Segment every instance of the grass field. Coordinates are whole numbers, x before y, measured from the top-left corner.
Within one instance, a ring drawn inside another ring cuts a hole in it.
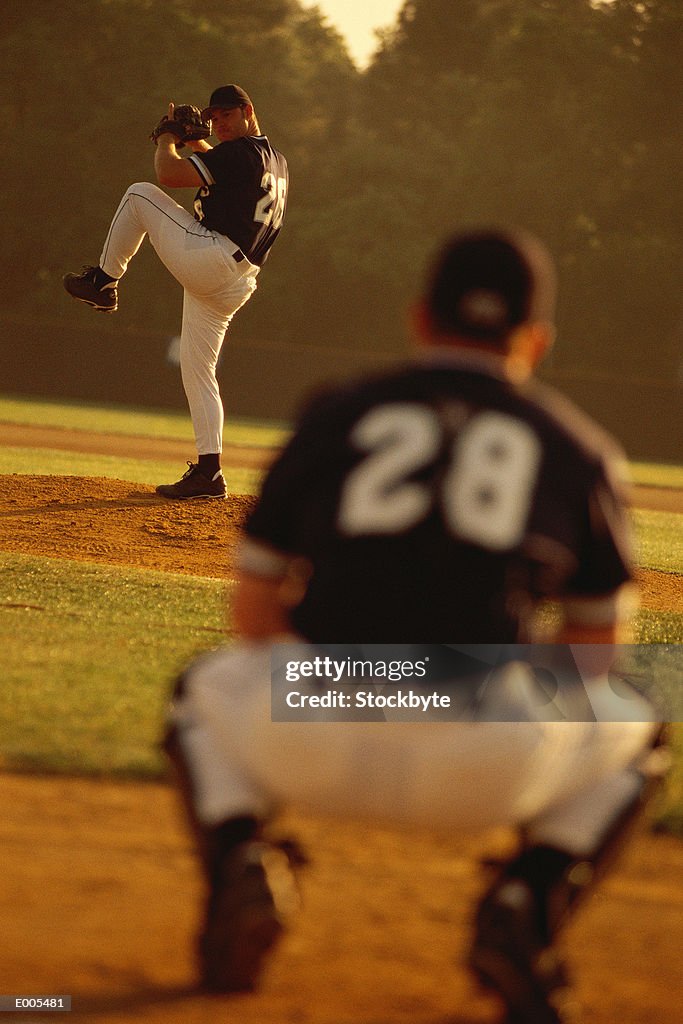
[[[0,704],[0,766],[11,769],[154,778],[164,767],[157,747],[166,699],[174,676],[194,654],[223,642],[229,634],[230,582],[70,561],[1,552],[0,557],[0,639],[4,656],[3,700]],[[0,398],[0,421],[131,436],[192,438],[189,421],[185,415]],[[21,473],[110,477],[151,484],[178,470],[178,464],[47,449],[0,448],[0,474]],[[638,510],[634,515],[639,564],[664,572],[683,575],[683,515]],[[645,611],[638,614],[636,639],[642,643],[683,643],[683,615]],[[283,424],[230,423],[226,432],[231,445],[277,446],[287,435]],[[681,468],[636,466],[633,475],[650,485],[679,487],[683,476]],[[665,815],[669,821],[683,821],[683,773],[679,767],[673,776]],[[249,495],[257,492],[260,475],[256,470],[228,466],[233,488]],[[683,745],[678,735],[678,765],[683,764]]]
[[[102,433],[157,438],[171,438],[193,442],[192,425],[186,412],[139,409],[63,401],[41,400],[12,396],[0,396],[0,422],[42,426]],[[280,445],[289,432],[287,424],[258,421],[232,420],[226,423],[224,433],[225,444],[268,446]]]
[[[158,774],[161,762],[156,748],[166,700],[173,678],[193,655],[225,640],[227,584],[206,579],[25,556],[1,555],[0,611],[12,609],[12,615],[0,615],[0,642],[5,653],[3,699],[0,705],[0,764],[7,768],[146,776]]]
[[[182,468],[177,461],[137,459],[117,456],[74,452],[49,449],[5,448],[0,447],[0,475],[30,471],[33,475],[54,475],[111,478],[141,484],[154,484],[171,481],[178,478]],[[237,493],[256,495],[261,476],[259,471],[239,466],[229,467],[231,487]]]
[[[0,422],[118,436],[173,439],[188,443],[188,452],[192,453],[194,445],[191,423],[186,413],[167,411],[133,410],[114,406],[102,406],[0,396]],[[178,478],[178,461],[139,459],[55,449],[0,448],[0,474],[28,472],[38,475],[100,476],[147,484]],[[231,421],[226,424],[224,435],[226,447],[276,447],[282,444],[289,432],[285,424],[256,421]],[[240,466],[230,466],[231,489],[243,494],[256,494],[260,480],[259,472]]]

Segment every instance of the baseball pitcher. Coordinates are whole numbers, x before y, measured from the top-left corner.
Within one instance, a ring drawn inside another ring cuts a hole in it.
[[[114,313],[118,307],[118,283],[146,235],[167,269],[184,288],[180,352],[181,375],[195,434],[198,458],[178,482],[157,487],[157,493],[168,499],[225,498],[227,489],[221,466],[224,411],[216,375],[217,361],[230,320],[256,289],[257,276],[283,224],[288,192],[288,168],[285,158],[261,132],[251,99],[239,85],[225,85],[213,91],[208,106],[201,111],[190,105],[170,106],[150,136],[155,143],[154,168],[159,185],[169,188],[192,188],[196,190],[192,215],[152,183],[135,183],[126,192],[110,225],[98,266],[85,267],[80,274],[66,274],[63,282],[68,294],[102,312]],[[219,143],[213,147],[206,138],[213,132]],[[187,160],[177,151],[185,146],[190,151]]]

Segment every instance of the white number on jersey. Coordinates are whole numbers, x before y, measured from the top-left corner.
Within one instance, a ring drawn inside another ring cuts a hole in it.
[[[264,173],[260,186],[267,192],[257,203],[253,219],[257,222],[270,225],[275,229],[280,229],[284,217],[287,185],[287,178],[277,177],[269,171]]]
[[[342,488],[338,518],[339,531],[351,537],[366,534],[395,534],[413,527],[426,518],[436,502],[441,504],[446,524],[456,537],[491,550],[510,550],[522,539],[531,504],[541,456],[541,444],[535,433],[525,422],[495,410],[477,413],[466,422],[452,444],[447,471],[438,485],[431,481],[411,481],[407,478],[435,461],[442,442],[442,428],[436,413],[425,405],[393,403],[371,409],[354,427],[350,441],[368,454],[350,473]]]
[[[428,407],[403,403],[375,407],[356,424],[350,440],[357,447],[369,453],[369,457],[361,461],[346,479],[342,493],[338,520],[339,530],[350,535],[369,533],[387,534],[400,532],[414,525],[428,514],[432,501],[431,493],[423,484],[407,482],[406,477],[430,462],[437,454],[441,434],[438,422]]]

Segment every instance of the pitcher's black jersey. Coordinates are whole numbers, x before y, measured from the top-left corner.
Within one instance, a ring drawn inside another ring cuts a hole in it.
[[[534,382],[520,387],[478,365],[452,361],[446,365],[417,365],[322,396],[310,406],[291,440],[268,473],[259,502],[245,526],[244,569],[250,572],[250,554],[261,557],[261,571],[268,572],[268,555],[304,556],[313,568],[305,595],[293,614],[294,625],[308,640],[327,643],[526,642],[532,608],[543,598],[607,596],[631,577],[627,516],[613,476],[622,455],[613,440],[558,394]]]
[[[282,224],[286,207],[289,180],[287,163],[283,155],[270,144],[266,136],[246,136],[233,141],[226,141],[205,152],[194,153],[189,159],[205,183],[195,197],[194,205],[195,217],[207,228],[227,236],[240,248],[252,263],[262,266]]]

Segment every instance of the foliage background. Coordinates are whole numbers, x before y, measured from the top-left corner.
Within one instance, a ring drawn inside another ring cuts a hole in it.
[[[5,244],[0,287],[5,328],[28,339],[0,369],[4,390],[106,399],[107,386],[90,380],[92,337],[105,331],[68,302],[60,289],[63,272],[96,260],[113,211],[128,183],[153,178],[149,131],[170,99],[203,103],[216,85],[236,80],[251,92],[263,129],[289,159],[292,182],[286,227],[260,280],[258,300],[245,307],[230,330],[233,343],[251,350],[262,390],[264,361],[284,383],[265,403],[277,415],[288,415],[306,377],[306,364],[338,373],[406,350],[405,314],[423,279],[435,245],[453,229],[476,224],[522,224],[547,239],[561,270],[558,346],[546,372],[561,383],[581,377],[588,406],[609,391],[641,385],[669,388],[664,398],[648,397],[640,414],[646,422],[654,404],[679,405],[683,377],[681,281],[683,227],[677,182],[681,180],[682,6],[678,0],[457,0],[407,0],[364,73],[355,68],[340,37],[314,9],[292,0],[73,0],[55,3],[40,0],[5,11],[0,38],[0,112],[13,146],[11,182],[3,184]],[[118,351],[128,367],[128,391],[104,360],[91,377],[110,381],[110,398],[166,404],[163,388],[155,392],[167,338],[178,331],[181,294],[146,245],[129,273],[116,326]],[[249,394],[238,411],[264,414]],[[61,365],[48,363],[55,342],[62,348]],[[187,205],[193,196],[180,190],[174,196]],[[173,400],[183,402],[174,374]],[[616,424],[637,414],[628,407]],[[230,374],[249,375],[241,363]],[[659,430],[670,434],[681,418]]]

